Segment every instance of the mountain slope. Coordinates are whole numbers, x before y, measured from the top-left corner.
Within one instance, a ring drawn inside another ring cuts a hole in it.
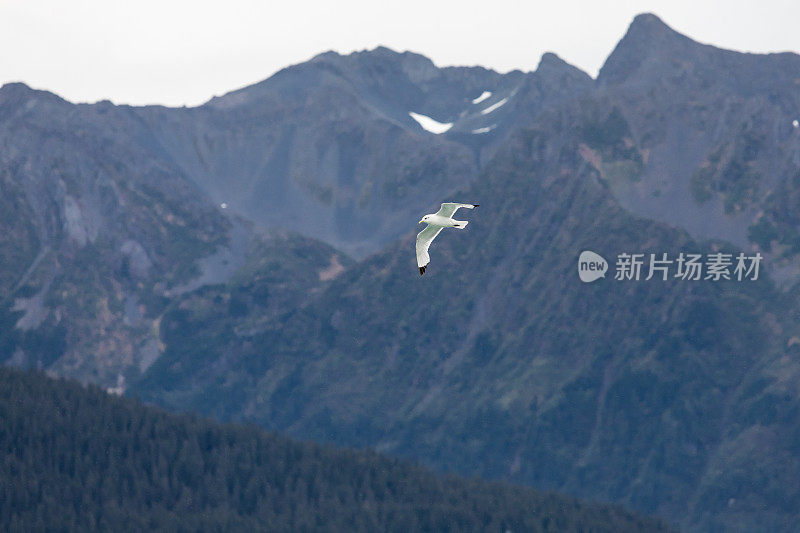
[[[135,110],[164,149],[209,197],[260,225],[281,227],[324,241],[360,259],[401,236],[409,222],[416,220],[418,205],[426,205],[467,185],[516,124],[551,102],[591,86],[587,75],[549,54],[535,73],[515,72],[503,75],[481,68],[437,68],[428,58],[407,52],[400,54],[383,47],[343,56],[330,52],[283,70],[264,81],[211,100],[206,105],[192,109],[142,108]],[[412,113],[452,126],[442,134],[430,133],[411,117]],[[472,101],[487,91],[492,95],[476,104]]]
[[[293,264],[293,272],[281,282],[288,285],[309,273],[313,280],[335,260],[348,265],[347,258],[321,243],[280,232],[266,233],[212,205],[171,160],[154,148],[147,129],[129,108],[102,103],[90,106],[70,104],[51,94],[12,83],[0,89],[0,178],[3,190],[0,246],[4,258],[0,281],[0,361],[22,366],[35,366],[109,386],[124,386],[124,379],[137,375],[159,357],[158,322],[164,307],[171,297],[205,284],[225,282],[254,257],[279,257]],[[308,286],[304,281],[296,286],[297,300]]]
[[[665,525],[610,506],[583,503],[564,497],[536,492],[529,489],[454,477],[439,477],[422,468],[392,460],[373,453],[347,451],[294,442],[250,427],[223,425],[191,416],[170,415],[130,400],[112,398],[94,386],[86,389],[75,383],[51,380],[41,375],[0,368],[0,410],[4,422],[0,437],[0,452],[3,456],[0,479],[0,525],[4,530],[39,529],[185,530],[196,529],[295,531],[299,530],[400,531],[452,530],[465,531],[507,530],[544,531],[666,531]]]
[[[0,357],[21,365],[47,366],[59,372],[113,384],[126,366],[146,365],[155,342],[148,324],[140,323],[140,307],[153,307],[161,295],[200,274],[197,262],[225,245],[235,225],[207,203],[169,162],[155,156],[135,141],[145,134],[126,109],[103,104],[77,107],[49,93],[33,91],[20,84],[9,84],[0,89],[0,178],[3,184],[3,202],[7,205],[2,222],[4,252],[13,263],[4,265],[0,301],[4,326],[1,332],[4,349]]]
[[[681,230],[631,215],[618,205],[606,180],[587,155],[586,146],[594,145],[632,166],[641,164],[617,109],[604,107],[605,99],[582,98],[540,114],[532,125],[515,135],[471,187],[457,196],[482,205],[469,215],[469,231],[448,233],[437,240],[429,271],[421,279],[415,271],[412,236],[357,265],[304,307],[260,328],[224,338],[216,352],[227,354],[225,363],[193,371],[185,365],[195,357],[191,342],[165,336],[166,353],[134,389],[146,399],[177,409],[196,407],[216,416],[248,420],[304,438],[369,447],[417,459],[441,469],[508,479],[626,504],[700,530],[717,527],[744,529],[766,524],[777,529],[791,529],[800,518],[791,508],[800,501],[800,493],[778,482],[743,485],[727,476],[744,454],[766,478],[785,479],[799,473],[791,429],[797,420],[798,397],[782,378],[793,366],[796,305],[789,296],[776,290],[764,271],[758,281],[604,280],[588,286],[579,281],[574,269],[581,250],[592,249],[612,261],[619,252],[659,253],[737,251],[730,243],[697,241]],[[189,315],[171,323],[176,330],[193,331],[202,323],[231,324],[229,315]],[[778,485],[785,491],[779,501],[769,495]],[[779,416],[764,416],[781,405]]]
[[[192,109],[138,108],[107,103],[73,105],[49,93],[13,83],[0,88],[0,172],[3,188],[0,250],[5,258],[0,280],[0,359],[21,366],[35,366],[121,390],[160,356],[159,324],[162,311],[174,297],[203,285],[227,283],[245,263],[282,256],[284,248],[298,253],[283,258],[303,273],[291,280],[317,276],[332,265],[347,265],[349,260],[321,243],[314,244],[319,263],[310,264],[300,250],[313,244],[281,230],[299,231],[361,257],[403,233],[417,210],[471,181],[482,157],[496,149],[517,121],[535,114],[548,102],[589,87],[588,77],[549,54],[535,73],[501,75],[482,68],[438,68],[422,56],[381,49],[345,56],[329,53],[283,71],[265,81]],[[456,122],[452,132],[441,136],[424,131],[409,115],[411,109]],[[491,119],[494,129],[485,135],[470,132]],[[302,283],[294,288],[296,306],[309,286]],[[485,89],[495,94],[476,105],[471,101]],[[502,99],[510,100],[490,113],[481,113]]]
[[[600,92],[608,98],[608,106],[617,106],[630,124],[632,140],[642,155],[641,171],[632,179],[607,171],[616,199],[631,212],[687,229],[696,238],[723,238],[740,246],[764,251],[774,265],[781,265],[780,280],[792,285],[798,281],[800,240],[797,230],[797,169],[800,162],[800,129],[793,124],[800,118],[800,56],[789,53],[763,55],[738,53],[696,43],[671,29],[653,15],[639,15],[604,65],[597,80]],[[603,155],[595,154],[597,160],[604,161]]]

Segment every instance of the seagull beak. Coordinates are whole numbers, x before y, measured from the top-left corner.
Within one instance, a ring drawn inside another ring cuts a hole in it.
[[[424,220],[421,219],[418,223],[418,224],[423,223]]]

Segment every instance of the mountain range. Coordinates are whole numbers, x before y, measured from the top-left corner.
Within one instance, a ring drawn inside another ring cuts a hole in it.
[[[175,410],[193,410],[225,420],[248,421],[304,439],[377,450],[447,471],[507,480],[629,506],[689,530],[794,530],[800,522],[800,404],[799,213],[800,193],[800,57],[795,54],[743,54],[698,44],[649,14],[637,16],[595,79],[548,53],[534,71],[500,74],[483,68],[439,67],[420,55],[383,48],[343,56],[330,51],[260,82],[189,109],[73,104],[16,83],[0,88],[1,267],[0,359],[99,384]],[[757,280],[614,279],[614,261],[621,253],[666,254],[761,253],[764,260]],[[420,279],[413,256],[414,223],[447,200],[478,203],[467,231],[444,234],[435,242],[429,271]],[[585,285],[577,277],[577,258],[590,249],[612,263],[607,278]]]

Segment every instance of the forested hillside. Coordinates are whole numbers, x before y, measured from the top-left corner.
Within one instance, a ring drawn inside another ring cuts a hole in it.
[[[155,530],[294,531],[333,530],[348,531],[665,531],[665,525],[615,507],[582,503],[572,499],[513,486],[435,474],[423,468],[364,451],[350,451],[291,441],[251,426],[226,425],[189,415],[172,415],[129,399],[111,396],[95,386],[85,388],[74,382],[53,380],[40,374],[2,368],[0,374],[0,528],[4,531],[76,530],[139,531]]]

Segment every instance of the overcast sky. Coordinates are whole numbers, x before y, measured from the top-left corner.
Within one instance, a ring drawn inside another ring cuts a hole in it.
[[[75,102],[93,102],[104,99],[132,104],[198,105],[211,97],[264,79],[281,68],[331,49],[344,53],[384,45],[399,51],[412,50],[428,56],[438,65],[481,65],[501,71],[535,69],[542,52],[551,51],[594,76],[637,12],[653,12],[673,28],[701,42],[732,49],[751,52],[800,51],[800,0],[739,0],[704,2],[697,0],[641,1],[552,1],[544,2],[497,0],[441,2],[430,0],[391,1],[365,0],[259,2],[248,0],[228,0],[224,2],[149,0],[0,0],[0,83],[20,80],[35,88],[47,89]]]

